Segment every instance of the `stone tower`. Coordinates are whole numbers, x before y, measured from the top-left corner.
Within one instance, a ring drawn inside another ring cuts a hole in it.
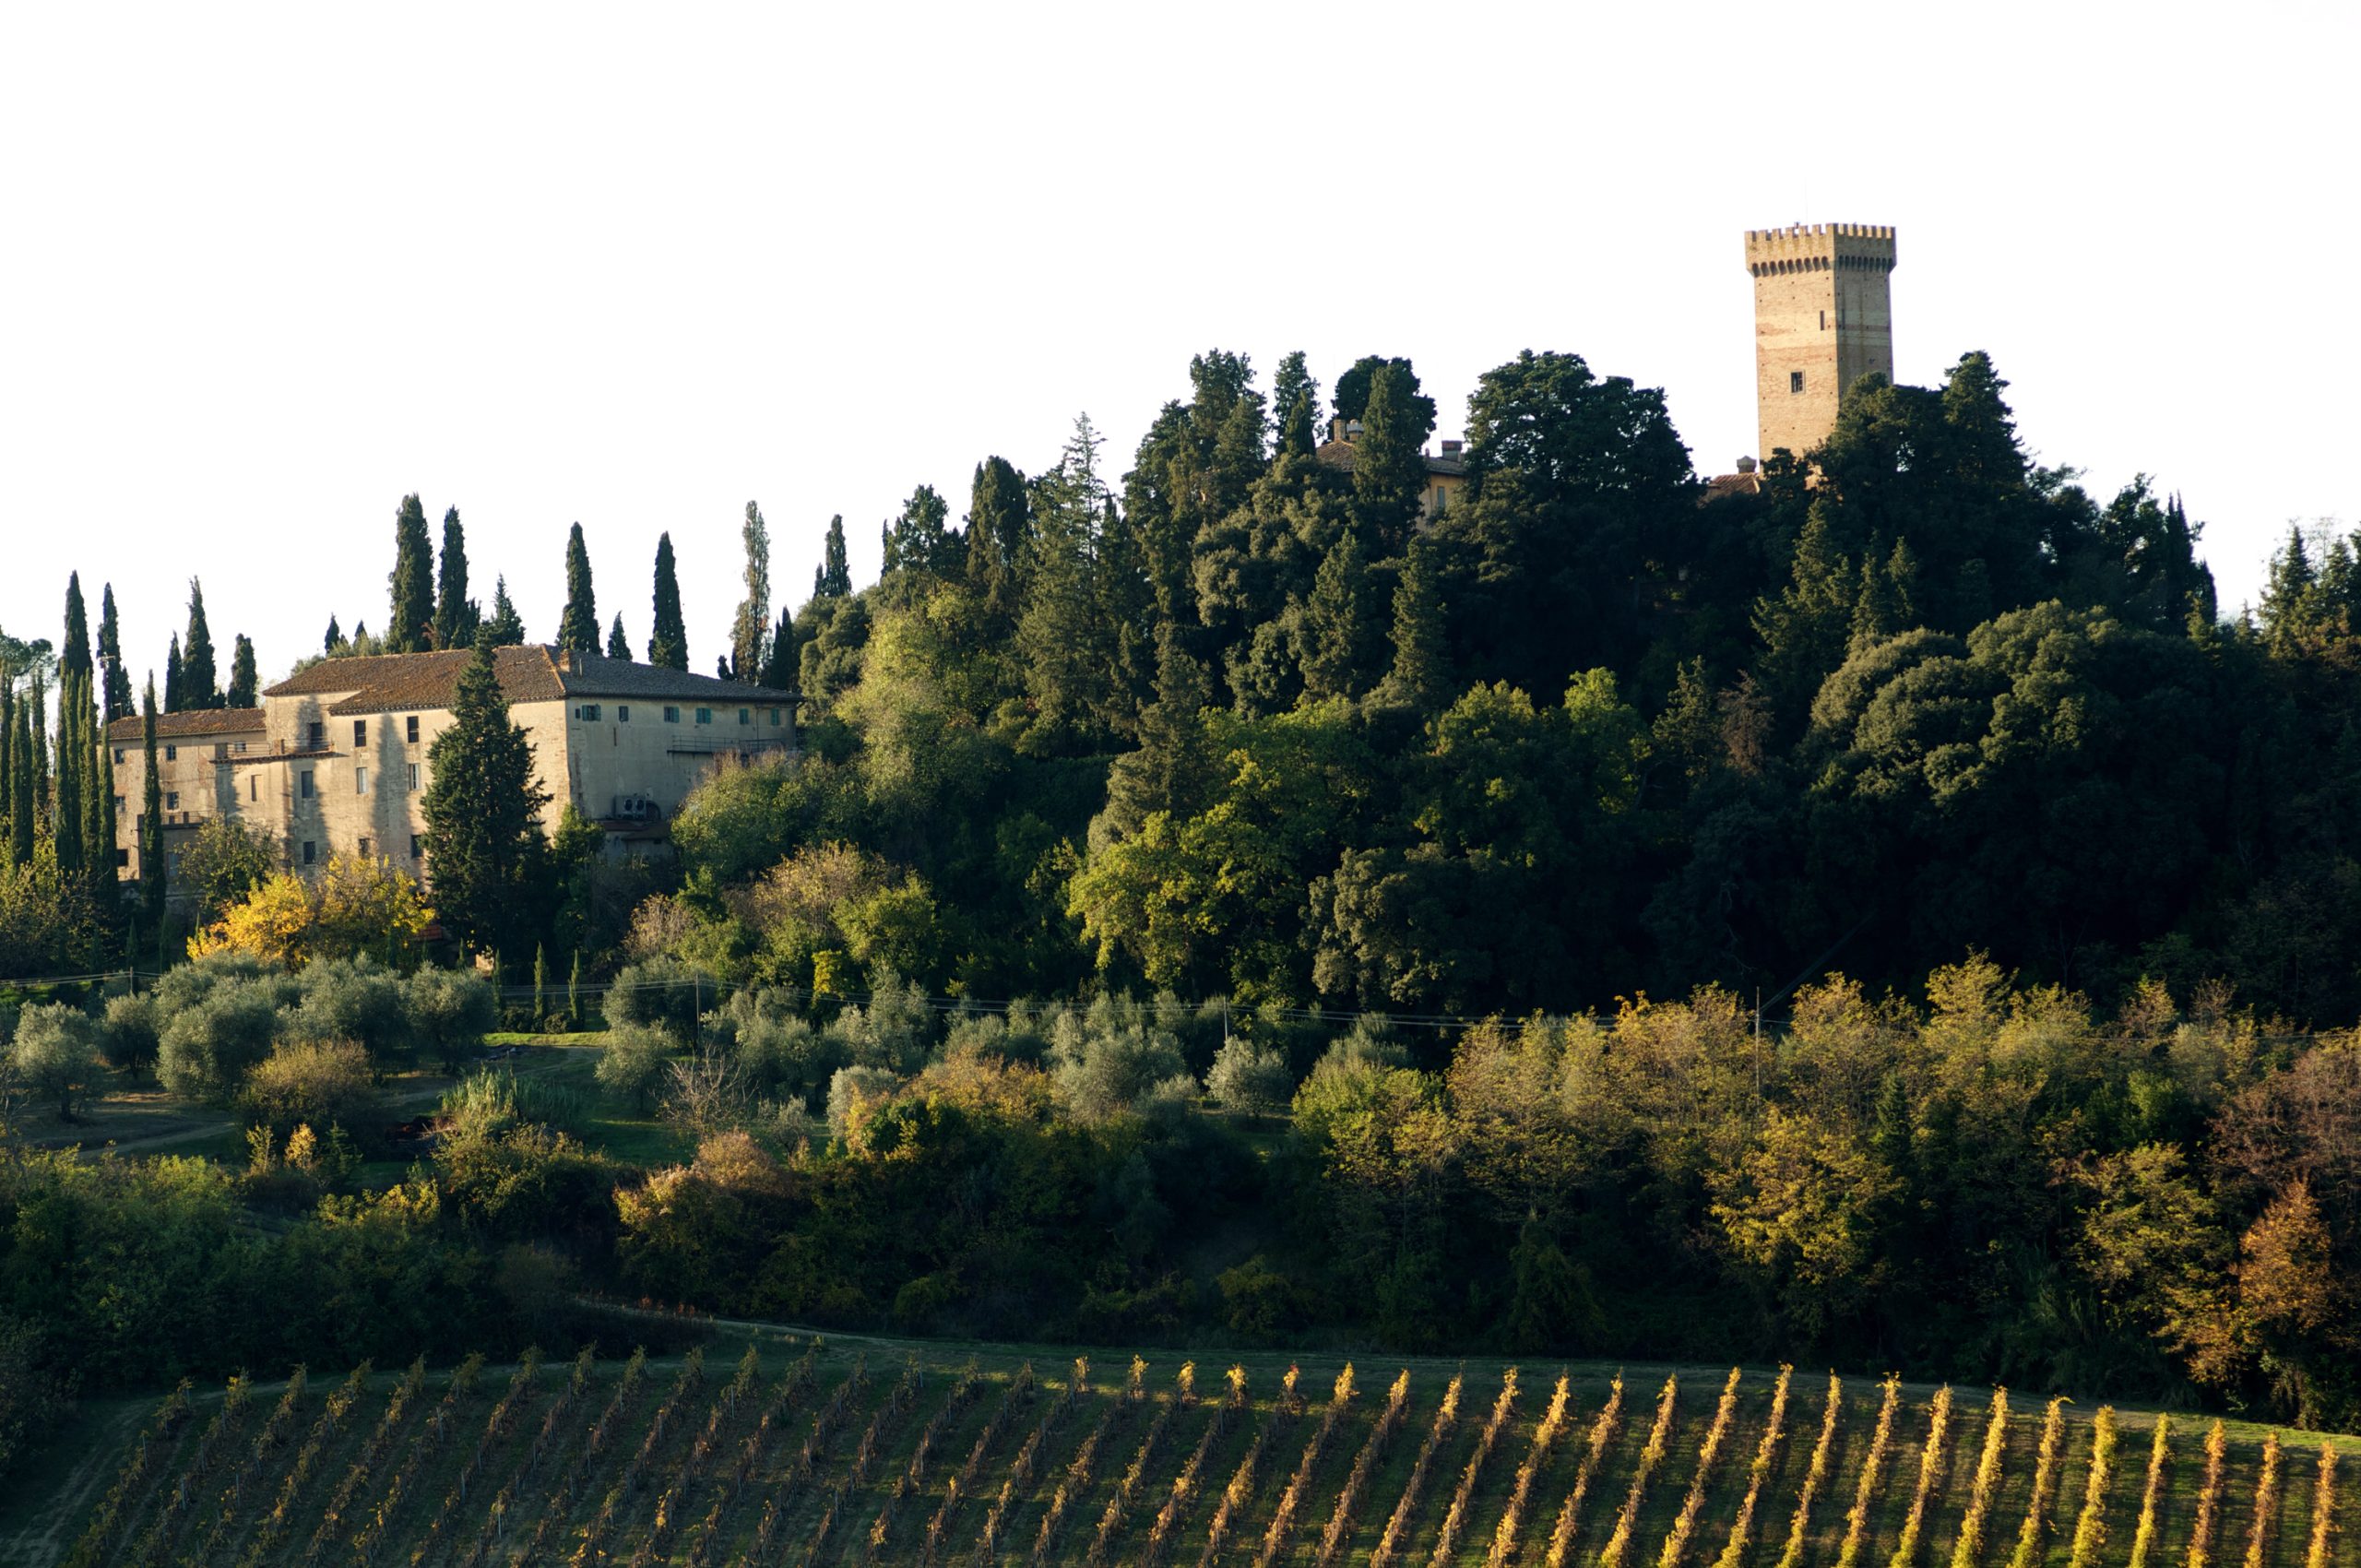
[[[1834,428],[1840,396],[1865,374],[1893,374],[1889,277],[1896,260],[1895,230],[1891,226],[1818,224],[1746,232],[1745,259],[1754,280],[1760,452],[1765,457],[1781,446],[1799,457],[1824,440]]]

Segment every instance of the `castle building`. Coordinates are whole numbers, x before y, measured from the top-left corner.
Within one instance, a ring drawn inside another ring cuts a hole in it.
[[[1799,457],[1825,440],[1834,428],[1841,397],[1863,375],[1876,372],[1892,377],[1893,366],[1889,279],[1897,258],[1893,227],[1838,223],[1746,232],[1744,258],[1754,283],[1760,455],[1765,457],[1782,448]]]
[[[234,816],[270,838],[292,869],[323,867],[335,852],[381,859],[414,874],[425,874],[422,805],[433,741],[452,723],[451,706],[471,650],[323,659],[265,691],[260,707],[160,715],[158,754],[168,874],[194,833],[213,816]],[[665,825],[689,791],[723,764],[790,754],[798,748],[793,694],[627,661],[531,644],[497,649],[494,669],[512,717],[533,746],[538,784],[550,797],[540,821],[552,834],[566,805],[606,828],[614,847],[664,841]],[[139,875],[137,840],[144,787],[141,719],[113,722],[106,734],[116,762],[116,862],[122,875]]]

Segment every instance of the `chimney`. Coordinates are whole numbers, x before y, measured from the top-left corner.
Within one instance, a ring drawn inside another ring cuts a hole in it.
[[[1757,459],[1750,456],[1743,456],[1737,459],[1737,470],[1742,474],[1751,474],[1757,469]]]
[[[1446,459],[1455,460],[1461,458],[1463,452],[1463,441],[1455,439],[1445,439],[1441,444],[1442,456]]]

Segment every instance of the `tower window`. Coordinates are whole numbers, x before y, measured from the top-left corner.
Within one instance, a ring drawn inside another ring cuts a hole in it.
[[[1790,394],[1801,394],[1805,388],[1805,373],[1798,371],[1790,373]]]
[[[1820,319],[1820,328],[1824,331],[1827,327],[1827,312],[1823,309],[1819,312]]]

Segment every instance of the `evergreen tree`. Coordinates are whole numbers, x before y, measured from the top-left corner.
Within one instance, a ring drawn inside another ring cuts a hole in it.
[[[143,727],[144,792],[137,843],[143,920],[152,927],[160,927],[166,891],[163,843],[162,794],[158,757],[156,694],[152,676],[147,686],[142,708]]]
[[[520,646],[525,640],[525,629],[519,614],[506,592],[504,576],[496,577],[492,612],[481,627],[483,637],[488,637],[493,646]]]
[[[20,863],[15,842],[15,824],[17,817],[14,764],[17,723],[13,680],[6,670],[0,670],[0,873],[14,869]]]
[[[1315,577],[1311,596],[1304,606],[1301,671],[1305,695],[1314,698],[1357,695],[1366,683],[1370,649],[1378,636],[1370,600],[1367,565],[1357,529],[1347,527],[1323,558]]]
[[[846,540],[841,514],[832,517],[826,535],[823,564],[815,570],[813,595],[814,599],[833,599],[848,597],[852,590]]]
[[[443,925],[477,953],[514,948],[528,935],[540,899],[545,842],[538,815],[550,798],[535,780],[533,747],[522,729],[513,722],[495,671],[494,644],[480,638],[472,660],[460,676],[453,701],[451,721],[429,753],[431,779],[421,803],[433,902]]]
[[[78,877],[87,863],[82,836],[85,775],[89,763],[79,711],[86,699],[88,671],[77,673],[67,671],[61,677],[53,814],[53,831],[55,862],[61,873],[70,879]]]
[[[391,611],[384,641],[386,652],[396,654],[425,651],[430,645],[435,614],[433,549],[420,497],[414,493],[405,496],[396,513],[397,550],[395,565],[390,575]]]
[[[336,616],[332,613],[323,639],[323,651],[326,656],[334,657],[348,644]]]
[[[1205,745],[1204,712],[1213,702],[1212,682],[1204,665],[1185,651],[1180,628],[1168,624],[1158,628],[1156,697],[1140,714],[1137,749],[1116,757],[1109,770],[1107,805],[1100,821],[1119,837],[1134,836],[1149,815],[1161,811],[1184,815],[1200,810],[1218,770]]]
[[[65,639],[60,664],[61,675],[88,675],[92,671],[93,662],[84,600],[78,583],[78,573],[70,573],[65,609]]]
[[[122,654],[119,622],[111,584],[102,588],[101,617],[97,648],[103,670],[103,718],[108,724],[130,716],[133,711],[132,692]]]
[[[183,658],[179,634],[175,631],[172,636],[165,665],[163,712],[177,712],[183,710]]]
[[[1035,522],[1026,572],[1026,601],[1014,638],[1034,716],[1026,749],[1054,754],[1086,749],[1097,742],[1096,718],[1103,711],[1107,666],[1093,574],[1096,537],[1106,491],[1096,469],[1100,440],[1086,415],[1080,417],[1059,466],[1036,482],[1033,510]]]
[[[1384,555],[1400,550],[1418,512],[1426,482],[1424,445],[1433,428],[1432,400],[1419,396],[1417,379],[1405,362],[1390,362],[1377,366],[1371,374],[1361,434],[1355,445],[1353,482],[1357,508]]]
[[[654,622],[648,650],[648,664],[659,668],[686,671],[688,668],[688,651],[677,579],[674,551],[667,532],[660,535],[655,558],[653,601]]]
[[[597,653],[599,644],[591,572],[581,526],[577,521],[571,528],[566,550],[565,565],[567,598],[557,636],[557,646],[562,651]]]
[[[232,708],[252,708],[257,705],[258,675],[254,647],[250,639],[242,633],[235,636],[231,680],[225,694],[225,707]]]
[[[2299,525],[2291,524],[2285,543],[2271,562],[2259,609],[2259,618],[2270,651],[2284,659],[2299,654],[2306,640],[2319,629],[2319,575]]]
[[[53,805],[51,755],[47,726],[48,706],[42,679],[36,673],[23,708],[28,719],[28,747],[32,771],[32,805],[38,837],[46,839],[53,831]]]
[[[38,700],[37,683],[31,696],[17,701],[12,738],[9,748],[9,820],[12,864],[21,867],[32,863],[38,841],[39,802],[35,758],[37,743],[30,710]]]
[[[979,595],[988,614],[1003,625],[1015,615],[1019,600],[1018,579],[1029,533],[1030,515],[1024,476],[1003,458],[993,455],[977,466],[972,481],[966,540],[966,574],[969,587]]]
[[[769,647],[773,623],[769,577],[769,544],[766,525],[755,502],[747,502],[741,531],[745,558],[743,579],[746,592],[734,615],[730,644],[730,658],[737,678],[751,683],[756,679]]]
[[[1279,450],[1300,456],[1309,456],[1317,445],[1315,429],[1320,395],[1319,384],[1308,372],[1306,357],[1300,350],[1283,357],[1275,374],[1271,405],[1279,421]]]
[[[1414,540],[1405,558],[1394,601],[1393,666],[1379,693],[1384,698],[1430,714],[1450,702],[1453,681],[1449,661],[1445,612],[1431,557],[1432,546],[1424,539]]]
[[[184,712],[218,708],[222,706],[213,645],[208,627],[199,581],[193,577],[190,586],[189,617],[186,636],[183,643],[180,695],[182,708]]]
[[[955,553],[964,544],[947,530],[948,505],[931,485],[920,484],[905,504],[897,518],[886,525],[884,539],[884,574],[912,569],[947,576],[955,567]]]
[[[84,842],[89,859],[89,882],[98,897],[101,916],[112,921],[117,898],[117,876],[114,864],[115,828],[113,752],[101,718],[92,709],[86,721],[90,738],[89,754],[92,758],[84,792]]]
[[[608,638],[605,652],[609,659],[628,661],[632,659],[631,646],[625,634],[622,616],[617,612],[613,619]]]
[[[468,597],[469,571],[462,522],[456,507],[449,507],[444,518],[433,622],[433,642],[436,648],[448,649],[471,647],[481,620],[481,608]]]
[[[793,619],[786,608],[782,607],[772,638],[769,651],[761,674],[760,683],[765,687],[790,692],[796,683],[800,653]]]

